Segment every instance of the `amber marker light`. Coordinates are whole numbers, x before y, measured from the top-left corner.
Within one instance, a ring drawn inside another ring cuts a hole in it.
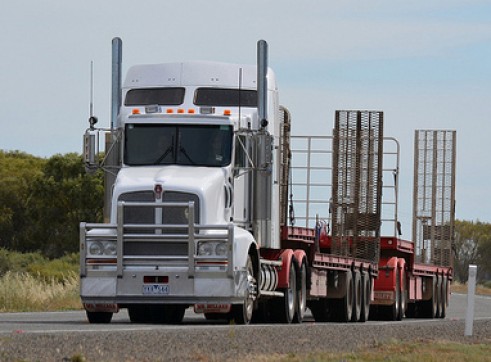
[[[225,110],[224,111],[224,115],[226,116],[230,116],[231,114],[231,110],[227,109]]]
[[[132,114],[135,115],[140,114],[140,110],[136,108],[132,110]]]

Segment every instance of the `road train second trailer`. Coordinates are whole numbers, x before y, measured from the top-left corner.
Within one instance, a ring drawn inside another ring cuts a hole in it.
[[[211,319],[224,318],[246,324],[252,321],[302,322],[308,307],[317,321],[366,321],[369,317],[382,315],[394,320],[409,316],[444,317],[452,275],[451,260],[455,159],[455,135],[453,131],[443,132],[450,142],[443,164],[445,177],[440,176],[440,131],[418,131],[414,149],[421,155],[422,175],[415,173],[415,190],[422,190],[423,196],[416,196],[413,233],[419,239],[412,242],[399,239],[397,211],[398,142],[383,136],[383,113],[368,111],[337,111],[332,136],[290,136],[290,112],[280,105],[274,74],[267,64],[267,42],[258,41],[258,66],[203,62],[172,63],[131,67],[121,87],[121,40],[113,39],[113,121],[110,129],[96,129],[94,116],[84,137],[86,167],[90,171],[101,166],[98,158],[99,133],[106,132],[106,153],[102,165],[106,172],[105,223],[99,224],[82,222],[80,230],[81,298],[90,323],[110,323],[113,314],[126,307],[132,322],[180,323],[189,307]],[[382,225],[390,225],[390,236],[381,236]],[[441,198],[443,178],[451,191]],[[385,218],[383,210],[392,207],[391,216]],[[392,166],[383,166],[389,158],[394,161]],[[384,145],[395,147],[392,151],[384,150]]]

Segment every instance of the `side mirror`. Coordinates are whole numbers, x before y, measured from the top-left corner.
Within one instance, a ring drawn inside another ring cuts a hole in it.
[[[91,129],[87,129],[84,135],[84,161],[86,172],[90,173],[94,173],[98,169],[99,165],[98,155],[99,153],[98,147],[99,143],[98,131]]]

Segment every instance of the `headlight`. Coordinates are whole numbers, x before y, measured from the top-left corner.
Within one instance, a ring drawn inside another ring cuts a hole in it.
[[[109,256],[115,256],[117,252],[116,241],[94,241],[89,243],[88,250],[88,254],[92,256],[100,256],[104,255]]]
[[[215,250],[216,255],[219,256],[226,256],[228,251],[227,244],[226,242],[220,242],[222,243],[217,243]]]
[[[102,242],[100,242],[96,241],[98,242],[92,242],[89,247],[89,254],[94,255],[102,255],[103,253],[104,248]]]
[[[213,255],[213,244],[209,242],[200,242],[198,245],[198,255],[205,256],[209,256]]]
[[[198,255],[203,256],[226,256],[228,251],[227,242],[209,241],[198,242]]]

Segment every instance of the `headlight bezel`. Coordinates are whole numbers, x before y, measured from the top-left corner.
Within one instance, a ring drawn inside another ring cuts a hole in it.
[[[229,249],[227,241],[211,240],[206,240],[202,241],[199,241],[197,247],[197,255],[201,257],[227,257],[228,255]]]
[[[117,242],[114,240],[92,240],[87,243],[87,257],[116,257],[117,253]]]

